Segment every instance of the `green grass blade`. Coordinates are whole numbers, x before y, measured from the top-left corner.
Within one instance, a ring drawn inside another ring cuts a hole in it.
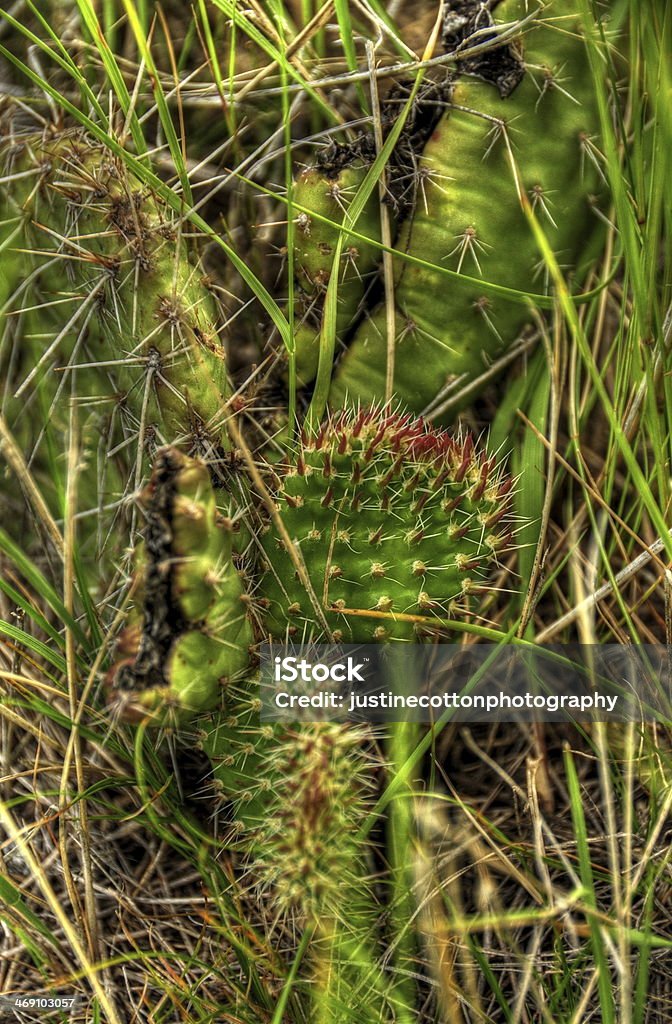
[[[585,890],[584,898],[588,908],[596,909],[597,903],[587,828],[584,814],[582,793],[571,750],[567,747],[565,751],[565,766],[575,839],[578,853],[580,877]],[[608,954],[601,928],[596,918],[590,914],[589,921],[592,949],[598,976],[598,988],[600,996],[601,1018],[603,1024],[615,1024],[616,1020],[611,973],[609,967]]]
[[[126,119],[130,119],[129,125],[136,151],[139,156],[144,156],[147,148],[143,132],[134,109],[132,109],[132,100],[114,54],[108,45],[91,0],[76,0],[83,21],[99,54],[119,105]]]
[[[63,624],[72,630],[79,643],[86,646],[87,640],[80,626],[68,612],[63,602],[53,587],[33,562],[9,536],[4,530],[0,527],[0,549],[13,563],[21,575],[38,596],[49,606]]]
[[[124,6],[138,46],[142,59],[148,70],[150,77],[159,117],[180,182],[184,199],[189,206],[193,205],[193,198],[187,169],[182,149],[170,113],[161,84],[160,76],[156,67],[145,31],[135,5],[131,0],[124,0]],[[89,2],[89,0],[79,0],[79,2]]]

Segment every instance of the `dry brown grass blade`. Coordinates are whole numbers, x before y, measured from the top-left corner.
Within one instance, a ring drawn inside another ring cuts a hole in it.
[[[0,801],[0,821],[9,837],[19,850],[31,873],[59,924],[82,970],[84,975],[107,1018],[107,1024],[123,1024],[115,1006],[101,982],[99,965],[91,960],[49,880],[40,862],[33,852],[24,834],[24,830],[17,827],[13,817],[4,802]]]

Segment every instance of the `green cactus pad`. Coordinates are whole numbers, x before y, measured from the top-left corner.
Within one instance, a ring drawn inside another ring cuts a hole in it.
[[[370,753],[370,737],[365,729],[325,723],[305,724],[295,728],[258,726],[258,707],[245,694],[228,717],[221,713],[199,720],[199,746],[211,760],[214,778],[228,806],[227,846],[238,850],[246,879],[261,901],[273,907],[273,917],[312,927],[311,955],[315,1004],[335,998],[343,1010],[334,1020],[378,1020],[386,991],[370,991],[371,972],[376,953],[377,911],[371,885],[370,844],[361,838],[362,827],[375,802],[375,763]],[[348,906],[343,907],[342,894],[348,891]]]
[[[146,458],[167,442],[208,454],[229,446],[224,425],[229,390],[224,349],[217,331],[218,306],[199,265],[189,251],[180,220],[169,207],[131,175],[122,160],[80,130],[15,136],[0,146],[0,165],[9,182],[0,187],[0,216],[4,238],[0,291],[8,316],[0,350],[0,370],[4,374],[2,412],[38,475],[49,502],[62,513],[46,447],[64,447],[69,423],[69,398],[74,399],[87,456],[79,478],[78,511],[91,513],[79,530],[84,554],[100,575],[99,554],[89,542],[96,532],[111,550],[106,569],[127,543],[118,507],[142,481]],[[108,532],[113,523],[119,543],[109,545]]]
[[[477,284],[447,278],[431,268],[434,264],[497,285],[528,292],[543,292],[545,285],[541,255],[523,211],[510,156],[515,160],[523,189],[561,266],[574,266],[592,222],[590,200],[598,188],[599,176],[594,163],[594,140],[599,128],[599,113],[576,0],[553,0],[544,7],[543,19],[527,27],[520,40],[527,73],[509,96],[502,97],[495,85],[475,79],[458,80],[450,106],[424,149],[418,168],[419,191],[414,216],[405,224],[395,248],[427,262],[427,267],[396,260],[395,302],[397,311],[394,394],[408,409],[424,412],[448,384],[472,382],[513,343],[530,318],[526,306],[481,289]],[[385,392],[387,333],[383,307],[362,324],[337,369],[330,394],[332,408],[340,408],[347,402],[380,400]],[[522,0],[509,0],[497,7],[497,21],[509,23],[530,13]]]
[[[111,671],[108,681],[113,697],[126,717],[136,718],[155,713],[162,721],[168,712],[193,712],[217,706],[223,690],[246,670],[253,637],[241,581],[232,559],[232,524],[218,514],[207,465],[174,449],[165,449],[159,455],[143,499],[147,521],[143,551],[139,555],[141,581],[138,609],[119,642],[120,661]]]
[[[273,767],[283,780],[282,790],[268,801],[262,832],[257,837],[258,846],[254,869],[262,885],[274,892],[281,903],[288,907],[301,905],[306,912],[340,914],[344,878],[358,879],[354,869],[359,859],[356,835],[364,817],[364,797],[371,788],[371,768],[362,752],[366,735],[362,730],[319,722],[311,727],[288,731],[273,752]]]
[[[201,721],[200,745],[212,760],[214,775],[235,807],[235,820],[244,827],[252,874],[260,888],[273,893],[285,909],[299,906],[307,913],[329,906],[333,914],[338,908],[339,878],[352,871],[356,830],[361,824],[362,808],[370,789],[371,767],[364,752],[366,733],[361,729],[320,722],[294,729],[266,728],[252,734],[239,727],[236,742],[229,731],[232,725],[219,715],[210,722]]]
[[[3,290],[6,294],[30,272],[35,271],[34,286],[47,302],[69,295],[82,301],[93,288],[98,289],[94,313],[89,319],[80,357],[72,367],[95,358],[109,361],[127,358],[128,364],[109,368],[95,378],[101,388],[107,375],[111,380],[107,390],[117,396],[129,413],[139,417],[147,376],[151,375],[144,420],[168,441],[188,434],[199,425],[203,429],[218,416],[228,391],[223,347],[216,331],[216,306],[197,263],[191,262],[177,219],[161,200],[129,175],[123,161],[79,130],[55,135],[20,137],[0,150],[0,162],[5,172],[26,174],[2,192],[2,212],[11,225],[23,222],[20,249],[3,268]],[[78,331],[75,322],[55,354],[67,365]]]
[[[300,383],[307,384],[314,378],[318,363],[321,319],[325,292],[333,271],[336,246],[351,201],[364,179],[368,166],[360,160],[355,161],[335,170],[323,161],[301,173],[293,186],[293,201],[303,209],[296,217],[294,260],[297,291],[295,342],[297,375]],[[379,259],[379,250],[374,246],[346,234],[342,244],[335,337],[340,340],[352,324],[364,294],[366,281],[375,269]],[[378,240],[380,236],[380,214],[377,193],[368,202],[354,227],[361,235]],[[327,218],[332,223],[324,223],[317,215]]]
[[[293,559],[277,523],[271,523],[262,539],[266,565],[259,593],[266,608],[266,629],[274,638],[304,640],[323,634],[319,621],[325,615],[334,638],[348,642],[412,639],[435,619],[449,617],[466,597],[480,589],[492,564],[511,539],[505,519],[511,481],[498,472],[494,459],[475,449],[472,439],[430,429],[418,420],[383,409],[341,414],[324,424],[315,435],[303,437],[300,455],[284,475],[277,499],[279,515],[295,551]],[[295,558],[304,564],[313,593],[306,592]]]

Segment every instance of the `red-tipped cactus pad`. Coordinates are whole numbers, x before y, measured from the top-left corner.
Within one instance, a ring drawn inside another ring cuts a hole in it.
[[[267,570],[261,584],[268,631],[277,639],[333,638],[347,642],[414,639],[419,630],[436,628],[438,619],[449,617],[466,596],[482,589],[497,557],[509,544],[512,536],[506,519],[511,480],[502,474],[494,458],[476,447],[471,437],[433,429],[421,420],[387,410],[373,409],[343,414],[326,422],[313,436],[303,435],[299,455],[283,477],[276,502],[284,530],[274,520],[263,539]],[[323,627],[326,618],[332,637]]]

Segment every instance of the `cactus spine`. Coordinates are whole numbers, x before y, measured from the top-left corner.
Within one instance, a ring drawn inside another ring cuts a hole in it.
[[[525,306],[490,293],[476,283],[445,278],[432,269],[431,264],[520,291],[542,291],[541,257],[523,211],[510,156],[514,156],[522,189],[561,264],[574,265],[590,224],[589,200],[599,184],[590,149],[600,121],[576,0],[553,0],[544,9],[543,18],[525,31],[518,44],[524,55],[526,75],[509,96],[502,98],[494,85],[474,79],[458,79],[449,108],[425,148],[417,169],[422,187],[414,215],[404,226],[395,247],[427,262],[428,267],[397,260],[395,289],[396,343],[394,394],[409,410],[424,411],[450,382],[473,380],[514,341],[529,319]],[[379,309],[361,326],[335,373],[330,399],[333,408],[341,408],[346,401],[372,402],[384,395],[387,340],[384,309]],[[529,13],[522,0],[508,0],[496,8],[499,22],[512,21]]]

